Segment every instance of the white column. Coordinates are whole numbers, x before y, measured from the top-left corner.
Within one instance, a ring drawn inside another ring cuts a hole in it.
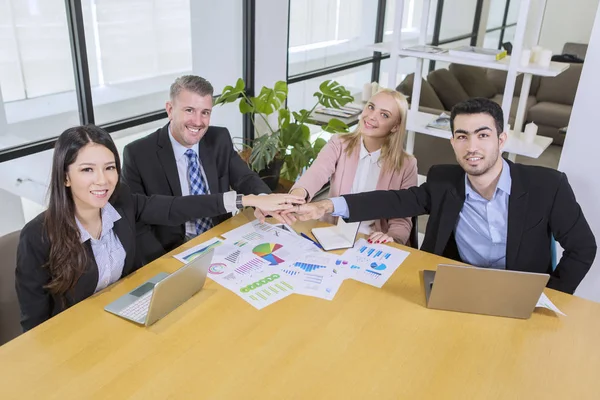
[[[256,5],[255,38],[255,89],[258,94],[262,86],[272,87],[275,82],[280,80],[287,81],[288,24],[288,1],[274,0],[257,0]]]
[[[490,6],[491,0],[484,0],[481,12],[480,25],[479,25],[477,41],[476,46],[483,47],[485,37],[486,33],[488,20],[489,16]]]
[[[600,68],[600,9],[597,9],[588,49],[579,84],[558,169],[566,173],[578,201],[589,224],[596,238],[596,242],[600,244],[600,208],[597,203],[600,198],[600,177],[598,163],[598,150],[600,146],[600,137],[596,129],[598,110],[598,94],[600,90],[600,81],[597,77],[597,72]],[[576,295],[600,302],[600,256],[597,253],[595,261],[590,271],[577,290]]]
[[[8,126],[4,104],[1,87],[0,85],[0,135],[4,135],[8,133]]]

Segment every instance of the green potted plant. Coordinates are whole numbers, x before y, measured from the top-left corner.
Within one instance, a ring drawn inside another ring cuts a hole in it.
[[[310,130],[306,124],[310,122],[310,115],[318,105],[331,108],[339,108],[355,100],[350,92],[337,82],[328,80],[321,84],[318,92],[313,93],[317,100],[310,110],[302,109],[298,111],[290,111],[285,104],[288,94],[288,87],[286,82],[278,80],[272,88],[263,87],[257,97],[248,96],[245,92],[245,82],[239,78],[235,86],[226,86],[214,105],[221,105],[234,102],[240,99],[239,105],[240,113],[249,114],[255,127],[259,124],[265,126],[265,133],[259,136],[251,143],[248,161],[252,169],[260,173],[263,178],[267,176],[271,177],[270,182],[265,179],[273,191],[276,187],[280,176],[290,181],[294,181],[304,168],[309,167],[321,149],[327,142],[319,137],[312,145],[310,141]],[[348,126],[339,119],[333,118],[322,129],[331,133],[341,133],[348,132]],[[276,123],[273,117],[269,118],[272,114],[276,114]]]

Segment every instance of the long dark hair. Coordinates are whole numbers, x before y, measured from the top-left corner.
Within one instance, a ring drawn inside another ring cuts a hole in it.
[[[70,128],[63,132],[59,137],[55,145],[52,164],[51,178],[49,192],[49,205],[45,215],[44,225],[50,244],[49,260],[45,266],[50,271],[51,279],[46,288],[53,294],[63,297],[73,288],[85,271],[88,260],[88,255],[86,249],[81,241],[80,233],[75,218],[75,206],[71,190],[66,185],[68,167],[74,163],[80,150],[91,142],[104,146],[114,154],[117,173],[120,177],[120,158],[116,147],[110,135],[102,129],[93,125],[87,125]],[[111,197],[116,195],[118,188],[118,184]]]

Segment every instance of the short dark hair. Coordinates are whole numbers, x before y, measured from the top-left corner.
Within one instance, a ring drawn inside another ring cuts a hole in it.
[[[214,93],[213,87],[209,81],[199,76],[191,75],[183,75],[185,76],[178,77],[170,87],[170,98],[173,102],[182,90],[186,90],[197,94],[201,96],[205,96],[209,95],[212,97]]]
[[[457,115],[472,114],[477,114],[484,113],[489,115],[494,119],[498,135],[504,131],[504,120],[503,111],[500,105],[489,99],[481,97],[476,97],[461,102],[457,104],[452,108],[451,113],[450,123],[452,134],[454,136],[454,121]]]

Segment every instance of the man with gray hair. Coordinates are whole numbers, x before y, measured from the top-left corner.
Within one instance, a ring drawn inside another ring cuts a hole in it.
[[[166,105],[169,123],[152,134],[128,144],[124,149],[122,177],[134,192],[148,195],[162,195],[177,196],[193,194],[224,193],[223,203],[228,213],[242,207],[238,198],[242,195],[270,193],[270,189],[257,174],[250,170],[234,149],[229,131],[225,127],[209,126],[213,103],[213,86],[205,79],[199,76],[187,75],[177,78],[170,88],[170,98]],[[215,210],[207,210],[208,217],[188,222],[180,226],[137,226],[137,247],[142,262],[146,263],[153,260],[226,219],[230,214],[221,215]]]

